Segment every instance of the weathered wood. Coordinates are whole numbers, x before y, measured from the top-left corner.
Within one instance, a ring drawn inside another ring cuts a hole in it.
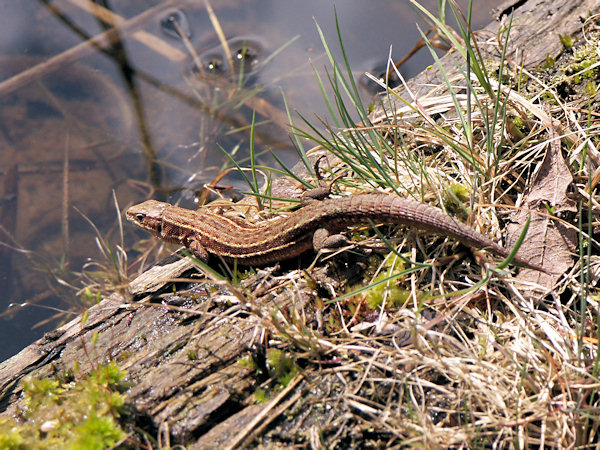
[[[548,56],[555,58],[562,51],[563,47],[560,41],[560,36],[568,36],[577,32],[589,16],[598,12],[600,8],[599,0],[579,0],[560,2],[554,2],[550,0],[534,0],[522,1],[509,0],[495,10],[495,20],[482,30],[475,33],[486,36],[494,36],[501,32],[500,39],[502,43],[507,29],[510,25],[510,36],[506,59],[517,65],[530,68],[544,64]],[[433,66],[411,79],[409,84],[413,95],[418,98],[429,92],[432,86],[445,86],[445,81],[437,67]],[[452,79],[461,73],[461,68],[465,68],[465,63],[456,52],[451,51],[441,59],[447,78]],[[490,45],[480,47],[482,51],[499,57],[502,51],[497,39],[490,39]],[[399,100],[392,98],[392,107],[400,108],[404,106]],[[375,117],[387,116],[380,106],[374,113]],[[405,99],[412,100],[401,86],[398,90]],[[385,108],[390,108],[386,103]]]
[[[236,297],[230,292],[219,290],[209,294],[199,288],[195,290],[196,300],[175,294],[165,298],[171,305],[156,303],[130,303],[117,292],[89,309],[89,317],[84,324],[77,318],[23,350],[19,354],[0,364],[0,412],[12,415],[20,404],[21,387],[19,383],[27,373],[43,378],[70,368],[77,362],[86,370],[109,360],[116,360],[128,373],[133,386],[127,393],[128,402],[145,423],[150,424],[158,434],[169,434],[172,443],[194,444],[199,448],[219,447],[237,437],[241,439],[261,409],[268,408],[276,414],[277,406],[308,390],[308,380],[299,380],[285,398],[275,398],[265,405],[253,405],[249,397],[259,383],[254,378],[255,373],[239,364],[238,359],[247,354],[256,341],[264,323],[261,317],[268,317],[289,306],[288,295],[259,295],[252,305],[236,303]],[[574,34],[589,13],[599,13],[600,3],[596,0],[571,0],[563,3],[550,0],[533,0],[522,2],[506,2],[516,4],[510,42],[510,58],[520,64],[522,55],[527,67],[534,66],[545,60],[547,54],[554,56],[561,50],[558,34]],[[443,84],[438,70],[433,67],[411,81],[412,92],[417,96],[433,83]],[[487,33],[495,33],[509,22],[506,7],[500,9],[500,21],[487,26]],[[457,54],[450,54],[442,59],[448,72],[456,71]],[[312,384],[339,383],[335,376],[329,374]],[[335,409],[324,411],[323,415],[337,413]],[[181,268],[168,276],[180,276]],[[178,301],[183,302],[177,307],[171,306]],[[153,286],[151,290],[156,293],[158,286]],[[232,301],[218,303],[225,298]]]
[[[167,306],[160,303],[128,303],[117,293],[89,309],[89,317],[83,325],[78,317],[0,365],[0,391],[2,395],[2,410],[12,414],[20,389],[17,383],[26,373],[34,373],[36,377],[50,377],[68,370],[77,361],[86,372],[97,364],[116,359],[121,367],[129,372],[133,386],[128,392],[128,396],[138,415],[150,417],[157,427],[169,421],[172,437],[179,441],[189,441],[193,432],[208,429],[215,417],[228,417],[239,410],[241,400],[247,395],[253,381],[248,375],[249,370],[236,363],[251,344],[256,321],[248,320],[241,305],[216,305],[207,298],[199,304],[188,300],[180,307]],[[97,343],[91,343],[97,333]],[[196,294],[205,298],[201,292]]]
[[[563,47],[559,36],[568,36],[576,32],[586,19],[598,12],[599,4],[597,0],[554,2],[546,0],[529,0],[525,2],[510,0],[496,8],[494,12],[500,26],[495,22],[486,28],[494,31],[508,26],[512,16],[513,20],[511,25],[508,57],[518,64],[522,64],[527,68],[537,67],[545,62],[547,56],[554,58],[562,51]]]

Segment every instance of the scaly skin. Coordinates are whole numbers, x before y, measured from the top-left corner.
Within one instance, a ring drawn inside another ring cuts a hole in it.
[[[455,220],[437,208],[411,200],[385,194],[363,194],[340,198],[322,200],[303,207],[284,218],[256,225],[252,225],[217,214],[204,211],[195,211],[152,200],[131,207],[126,211],[127,219],[166,242],[184,245],[201,260],[207,262],[210,253],[229,261],[237,260],[242,265],[263,265],[295,257],[308,250],[317,250],[337,246],[342,242],[336,233],[348,227],[372,222],[401,224],[419,230],[454,238],[471,247],[486,250],[500,257],[507,257],[511,252],[468,226]],[[517,264],[536,270],[545,271],[542,267],[527,261],[518,253],[513,260]]]

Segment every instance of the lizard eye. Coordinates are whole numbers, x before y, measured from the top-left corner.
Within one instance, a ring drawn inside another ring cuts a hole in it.
[[[143,221],[145,217],[144,214],[143,214],[139,213],[141,214],[136,214],[136,216],[135,217],[138,222],[142,222]]]

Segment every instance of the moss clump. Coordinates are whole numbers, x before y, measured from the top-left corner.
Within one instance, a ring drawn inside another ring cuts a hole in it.
[[[559,34],[559,39],[561,43],[566,50],[571,49],[574,45],[575,42],[573,37],[569,35],[565,35]]]
[[[0,417],[0,449],[103,449],[113,446],[127,436],[115,419],[121,415],[124,403],[124,397],[121,393],[126,387],[123,381],[126,374],[113,363],[99,367],[77,382],[54,379],[38,379],[28,376],[23,382],[23,390],[27,407],[23,415],[23,420],[20,424],[10,417]]]
[[[579,48],[574,51],[571,60],[567,65],[562,67],[563,72],[568,76],[575,75],[572,79],[572,83],[579,84],[586,80],[593,80],[598,78],[599,68],[594,66],[598,63],[599,59],[596,49],[597,43],[597,36],[594,41],[594,45],[586,45]]]
[[[386,307],[395,308],[402,306],[408,299],[411,292],[403,287],[403,283],[406,277],[402,274],[406,267],[404,261],[394,255],[390,255],[386,260],[379,274],[373,279],[372,288],[367,291],[365,299],[367,306],[371,309],[379,309],[385,300]]]
[[[299,367],[294,359],[287,353],[280,349],[274,348],[267,349],[266,357],[263,364],[256,360],[254,356],[250,355],[239,360],[238,361],[242,366],[257,371],[261,375],[266,375],[272,379],[271,385],[271,390],[266,390],[262,388],[257,389],[254,393],[254,402],[258,404],[266,403],[271,398],[271,394],[279,392],[284,389],[299,372]]]
[[[398,285],[398,281],[397,280],[392,280],[388,283],[383,283],[379,284],[370,290],[367,295],[366,302],[370,309],[377,309],[383,304],[384,298],[386,301],[386,306],[389,308],[398,308],[405,304],[411,293],[410,291]],[[386,274],[375,277],[374,282],[382,281],[390,276]]]
[[[286,387],[289,383],[298,373],[299,369],[293,358],[281,350],[273,348],[268,350],[267,355],[267,366],[271,376],[275,378],[282,388]]]
[[[446,209],[450,214],[458,215],[459,217],[464,218],[466,209],[464,204],[468,204],[470,197],[470,188],[461,183],[451,183],[444,192],[443,197],[443,202]]]

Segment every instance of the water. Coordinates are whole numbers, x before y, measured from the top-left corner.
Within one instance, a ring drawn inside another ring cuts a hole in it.
[[[75,0],[47,2],[23,0],[3,3],[0,21],[0,116],[0,231],[0,293],[0,362],[56,326],[55,311],[33,307],[7,309],[8,304],[25,302],[80,311],[82,280],[109,267],[96,246],[93,222],[105,240],[115,245],[119,238],[113,192],[121,208],[150,197],[174,201],[183,198],[188,204],[204,184],[211,181],[229,164],[218,145],[244,164],[248,157],[249,121],[256,110],[256,139],[260,163],[273,164],[266,150],[273,151],[290,166],[298,158],[289,138],[282,90],[290,108],[311,119],[328,116],[313,70],[324,75],[328,64],[313,19],[322,27],[327,40],[339,59],[333,2],[306,0],[302,2],[214,0],[212,5],[231,50],[231,61],[222,47],[203,2],[173,2],[149,14],[135,31],[124,29],[109,46],[72,49],[111,27],[85,8],[90,2]],[[384,66],[391,44],[395,60],[404,56],[420,38],[415,22],[428,29],[406,1],[348,0],[335,3],[346,49],[355,75]],[[148,1],[114,2],[113,17],[104,20],[124,21],[148,10]],[[422,50],[401,68],[408,78],[432,62],[427,50]],[[501,2],[475,1],[475,29],[489,21],[488,9]],[[129,249],[142,235],[125,224],[125,245]],[[53,67],[39,66],[66,52],[76,53]],[[240,178],[231,173],[218,184],[241,186]],[[92,259],[105,267],[89,266],[82,276],[82,267]],[[187,46],[194,47],[197,57],[193,59]],[[438,2],[423,2],[431,10]],[[371,95],[365,88],[365,100]],[[56,320],[71,319],[63,315]]]

